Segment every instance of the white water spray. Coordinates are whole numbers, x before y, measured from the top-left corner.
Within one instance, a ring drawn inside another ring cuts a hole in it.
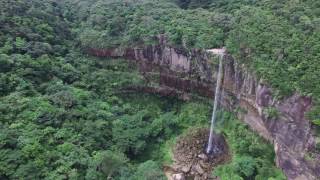
[[[218,105],[218,102],[220,98],[222,81],[223,71],[223,63],[224,53],[224,49],[222,49],[222,53],[218,53],[219,57],[219,66],[217,80],[215,94],[213,109],[212,114],[210,131],[206,153],[209,154],[214,150],[213,145],[213,135],[216,118],[216,113]]]

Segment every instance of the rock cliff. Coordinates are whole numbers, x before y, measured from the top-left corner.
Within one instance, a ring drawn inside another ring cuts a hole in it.
[[[224,66],[224,87],[230,96],[225,96],[224,104],[227,109],[232,110],[239,107],[241,110],[237,112],[239,118],[241,119],[262,136],[274,144],[277,166],[283,170],[288,179],[305,180],[320,179],[320,168],[319,164],[313,163],[317,160],[308,160],[307,156],[313,151],[315,144],[315,140],[312,134],[310,121],[305,118],[305,114],[312,106],[312,98],[302,96],[295,94],[282,100],[278,100],[272,96],[272,89],[267,85],[245,69],[243,65],[236,62],[231,56],[227,56]],[[270,110],[273,110],[273,116],[271,115]]]
[[[313,150],[315,145],[315,140],[311,128],[310,122],[305,118],[305,114],[312,106],[312,100],[313,99],[295,94],[282,100],[278,100],[272,96],[272,89],[265,83],[253,74],[246,70],[245,66],[238,62],[229,55],[226,55],[224,59],[224,75],[223,84],[225,95],[222,101],[225,108],[229,110],[237,113],[238,117],[267,140],[274,144],[277,166],[283,170],[288,179],[300,180],[311,180],[320,178],[320,164],[317,164],[315,159],[311,160],[308,156]],[[134,61],[138,64],[141,72],[145,77],[151,74],[157,73],[160,75],[155,80],[161,88],[168,89],[175,89],[186,94],[191,93],[196,93],[202,96],[213,97],[217,65],[209,53],[199,50],[194,50],[188,51],[172,47],[166,45],[165,38],[159,37],[159,45],[150,45],[145,47],[129,48],[99,49],[89,48],[85,50],[88,54],[100,57],[111,57],[115,58],[119,57]],[[318,154],[315,158],[319,158]]]

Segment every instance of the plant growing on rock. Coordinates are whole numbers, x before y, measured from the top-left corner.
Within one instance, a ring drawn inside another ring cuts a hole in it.
[[[263,112],[265,115],[267,119],[273,119],[273,120],[277,119],[279,115],[279,111],[274,107],[268,107],[264,109]]]

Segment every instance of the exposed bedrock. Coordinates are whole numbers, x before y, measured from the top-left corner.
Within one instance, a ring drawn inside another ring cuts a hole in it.
[[[306,119],[305,114],[312,106],[312,99],[307,97],[296,94],[281,100],[276,100],[272,94],[272,90],[268,85],[251,73],[241,64],[235,60],[230,55],[226,55],[224,59],[224,74],[223,85],[225,95],[223,101],[223,105],[226,109],[236,112],[239,118],[249,125],[253,129],[266,139],[274,144],[276,155],[276,165],[281,168],[289,179],[302,180],[307,180],[320,179],[320,165],[317,161],[319,154],[315,155],[316,159],[311,159],[306,157],[314,150],[315,144],[315,139],[312,134],[310,122]],[[152,45],[141,48],[111,49],[104,50],[91,48],[86,49],[86,53],[100,57],[111,57],[115,58],[119,57],[131,60],[137,63],[142,74],[146,76],[151,72],[157,72],[160,77],[156,80],[162,90],[158,92],[166,91],[169,94],[170,89],[174,89],[181,93],[187,94],[193,92],[205,97],[213,97],[214,93],[215,78],[217,73],[217,64],[206,51],[195,50],[187,51],[167,46],[164,39],[161,36],[159,45]],[[267,111],[270,110],[275,111],[276,116],[270,116]],[[155,89],[154,93],[158,93]]]
[[[312,106],[312,98],[302,96],[295,94],[282,100],[276,100],[272,95],[272,89],[268,87],[265,83],[258,79],[252,74],[245,70],[243,66],[239,64],[230,56],[225,62],[224,87],[231,95],[226,97],[224,100],[225,107],[231,110],[239,107],[238,117],[248,124],[248,125],[266,139],[273,143],[275,149],[277,166],[281,168],[289,179],[303,180],[304,179],[311,180],[320,178],[320,167],[316,159],[312,160],[307,160],[308,154],[314,150],[315,144],[315,140],[312,134],[310,121],[305,118],[305,114]],[[270,116],[267,111],[271,109],[276,112],[276,115]]]
[[[192,129],[185,134],[179,137],[173,149],[173,161],[172,165],[164,167],[164,170],[169,180],[181,180],[185,179],[206,180],[213,180],[218,178],[212,176],[212,171],[214,167],[220,164],[227,162],[230,158],[230,156],[227,145],[223,136],[221,135],[213,134],[213,144],[217,151],[209,155],[205,155],[205,148],[206,148],[209,131],[208,129],[194,128],[196,129]]]

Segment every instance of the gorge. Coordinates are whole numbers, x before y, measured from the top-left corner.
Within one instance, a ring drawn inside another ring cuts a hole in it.
[[[299,180],[308,179],[313,180],[320,176],[320,164],[314,163],[318,160],[311,160],[306,159],[306,155],[310,152],[314,151],[315,141],[310,123],[305,117],[305,113],[312,107],[312,99],[307,97],[296,94],[281,100],[275,99],[272,95],[272,89],[263,81],[247,70],[244,66],[226,53],[223,65],[224,72],[222,84],[226,94],[222,100],[224,108],[234,112],[241,119],[264,138],[273,143],[277,158],[276,161],[277,166],[281,168],[289,179]],[[132,60],[140,65],[140,72],[144,73],[160,69],[160,76],[159,87],[172,88],[187,94],[191,92],[195,92],[202,96],[213,97],[213,84],[218,77],[217,66],[211,64],[210,59],[210,54],[199,50],[193,50],[187,53],[175,48],[166,45],[165,38],[160,36],[158,45],[141,48],[113,49],[104,50],[96,49],[87,49],[87,53],[100,57],[120,57]],[[275,109],[277,116],[273,117],[268,116],[267,109]],[[210,53],[214,53],[219,51],[212,50]],[[234,110],[239,109],[239,111]]]
[[[318,180],[320,176],[320,76],[320,1],[313,0],[132,0],[0,0],[0,180],[28,179],[37,180],[103,180],[287,180]]]

